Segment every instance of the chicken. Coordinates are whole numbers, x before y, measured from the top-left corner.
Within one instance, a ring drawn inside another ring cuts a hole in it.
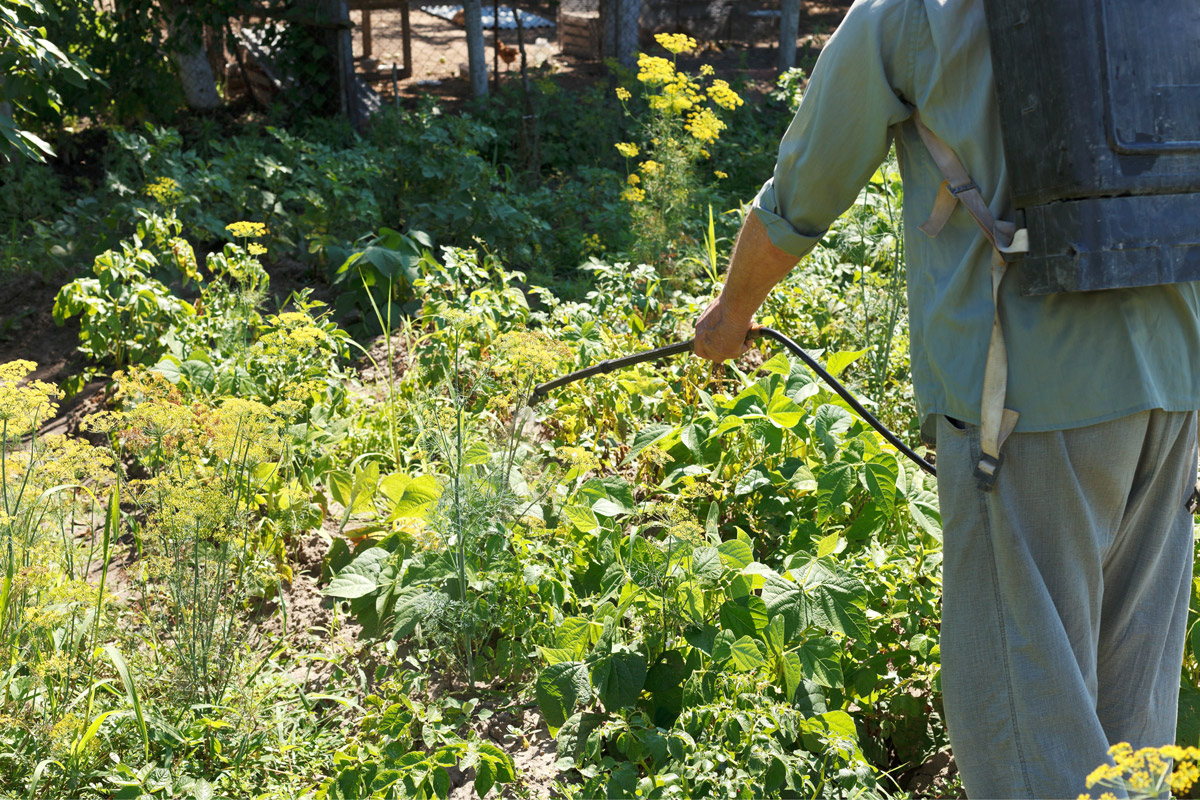
[[[510,65],[514,62],[518,55],[519,51],[507,45],[502,41],[496,41],[496,51],[498,56],[506,65]]]

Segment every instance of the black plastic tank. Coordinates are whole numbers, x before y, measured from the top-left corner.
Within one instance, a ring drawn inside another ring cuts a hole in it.
[[[1019,220],[1029,231],[1030,251],[1024,258],[1021,291],[1026,294],[1084,291],[1200,280],[1200,0],[984,0],[1006,157]]]

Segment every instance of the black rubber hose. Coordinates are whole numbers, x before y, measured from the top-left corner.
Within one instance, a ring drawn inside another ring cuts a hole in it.
[[[749,332],[748,338],[769,338],[779,343],[798,357],[841,397],[846,401],[859,416],[902,453],[930,475],[936,476],[936,468],[912,450],[862,405],[846,387],[830,374],[792,339],[779,331],[768,327],[756,327]],[[584,369],[573,372],[537,386],[533,390],[528,401],[530,406],[535,405],[552,390],[597,374],[601,374],[648,361],[693,351],[693,340],[689,339],[659,348],[616,359],[606,360]]]

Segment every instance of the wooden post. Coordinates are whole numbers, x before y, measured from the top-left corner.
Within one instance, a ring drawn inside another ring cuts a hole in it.
[[[800,0],[782,0],[782,8],[780,20],[779,51],[778,68],[781,73],[796,66],[796,42],[798,34],[799,22]]]
[[[464,21],[467,39],[469,72],[472,95],[477,98],[486,96],[488,92],[486,57],[486,51],[482,21],[481,0],[464,0]]]

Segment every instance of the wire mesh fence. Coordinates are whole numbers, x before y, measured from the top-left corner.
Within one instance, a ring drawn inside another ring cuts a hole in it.
[[[706,56],[722,55],[728,69],[778,70],[793,59],[800,29],[816,41],[823,13],[836,23],[850,0],[826,0],[821,4],[799,0],[478,0],[445,3],[432,0],[257,0],[259,4],[237,24],[238,49],[226,70],[233,75],[226,84],[254,96],[295,96],[326,111],[337,110],[360,122],[384,104],[424,92],[460,99],[488,90],[526,70],[573,71],[595,79],[604,73],[596,67],[610,58],[631,68],[639,51],[652,51],[657,32],[684,33],[696,38]],[[303,41],[308,41],[313,58],[305,63]],[[471,39],[472,21],[484,34]],[[319,93],[320,103],[309,102]]]

